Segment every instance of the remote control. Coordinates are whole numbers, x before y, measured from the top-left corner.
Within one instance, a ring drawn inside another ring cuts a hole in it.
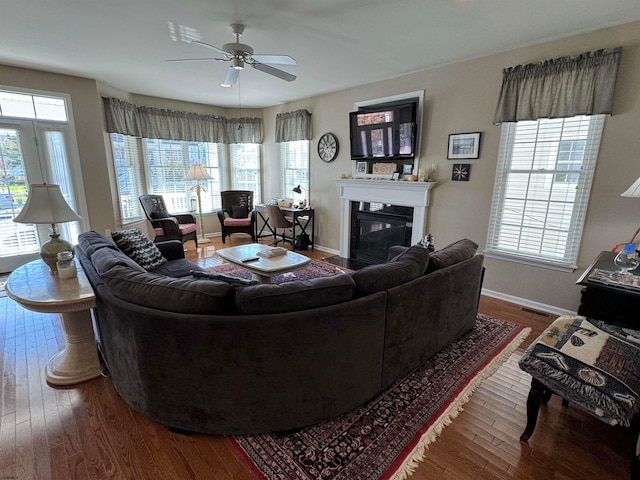
[[[242,263],[246,263],[255,261],[259,260],[259,257],[252,257],[248,258],[245,258],[241,260]]]

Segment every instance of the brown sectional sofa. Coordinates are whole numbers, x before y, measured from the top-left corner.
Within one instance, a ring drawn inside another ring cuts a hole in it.
[[[81,234],[76,254],[96,293],[95,317],[100,350],[119,395],[132,407],[152,419],[176,429],[217,434],[243,434],[294,429],[339,415],[370,399],[474,326],[482,277],[483,256],[474,254],[478,246],[466,238],[432,254],[418,246],[397,249],[389,263],[367,267],[354,273],[272,285],[249,285],[236,287],[214,280],[192,278],[190,271],[200,269],[185,258],[180,241],[157,244],[169,262],[147,272],[95,231]]]

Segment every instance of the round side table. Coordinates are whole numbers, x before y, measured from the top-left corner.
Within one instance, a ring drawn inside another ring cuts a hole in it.
[[[90,308],[95,307],[95,296],[90,284],[83,271],[79,267],[77,278],[60,280],[57,275],[52,275],[48,266],[41,260],[36,260],[19,267],[10,274],[6,286],[7,295],[28,310],[43,313],[59,313],[66,340],[65,348],[50,358],[45,369],[46,381],[53,385],[69,385],[85,381],[97,377],[101,374]]]

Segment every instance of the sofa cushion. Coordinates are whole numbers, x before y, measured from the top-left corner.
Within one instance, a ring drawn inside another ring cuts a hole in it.
[[[361,297],[380,291],[395,287],[401,284],[417,278],[425,273],[429,260],[429,251],[420,246],[414,245],[387,263],[367,266],[353,273],[353,278],[356,285],[356,296]]]
[[[192,271],[202,271],[203,269],[193,262],[184,258],[178,258],[167,262],[149,271],[155,274],[176,278],[191,276]]]
[[[103,273],[116,266],[124,266],[138,272],[145,272],[146,270],[118,249],[103,248],[95,251],[91,257],[91,261],[98,275],[102,275]]]
[[[238,289],[236,296],[236,307],[239,313],[248,315],[255,314],[268,314],[307,310],[341,303],[352,299],[354,295],[355,285],[352,275],[344,274],[315,278],[310,280],[299,280],[275,284],[263,284],[252,286],[245,286]]]
[[[233,205],[232,208],[231,218],[247,218],[248,216],[249,211],[247,206],[245,205]]]
[[[167,262],[157,247],[149,238],[145,236],[139,228],[119,231],[112,233],[112,237],[115,243],[123,252],[146,270],[151,270]]]
[[[95,251],[104,248],[108,248],[117,250],[117,246],[113,242],[94,231],[88,231],[79,235],[78,244],[87,257],[91,257]]]
[[[114,296],[126,301],[142,306],[165,311],[192,314],[228,314],[233,312],[234,306],[235,289],[226,283],[208,280],[194,280],[190,278],[172,278],[144,271],[139,271],[124,265],[115,265],[101,275],[102,281]]]
[[[449,266],[472,257],[476,254],[478,247],[476,243],[468,239],[463,239],[452,243],[440,250],[431,253],[429,263],[426,272],[429,273]]]

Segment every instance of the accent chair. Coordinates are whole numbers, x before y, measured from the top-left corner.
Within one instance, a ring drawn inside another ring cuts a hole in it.
[[[154,242],[159,242],[171,240],[179,240],[183,243],[189,240],[194,240],[197,248],[196,220],[192,214],[170,214],[167,210],[163,197],[160,195],[141,195],[139,199],[146,216],[153,228],[155,236]]]
[[[249,234],[254,242],[256,241],[256,220],[253,205],[253,191],[243,190],[228,190],[221,192],[222,209],[217,212],[221,227],[222,242],[225,243],[225,238],[230,235],[236,233],[244,233]]]

